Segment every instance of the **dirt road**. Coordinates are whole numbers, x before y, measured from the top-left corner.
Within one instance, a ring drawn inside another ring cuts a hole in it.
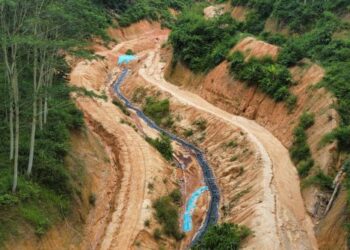
[[[245,131],[255,146],[264,164],[264,205],[261,216],[265,218],[264,223],[256,233],[264,232],[264,238],[259,238],[260,246],[267,246],[261,249],[317,249],[317,243],[314,234],[312,222],[306,212],[300,191],[300,185],[298,176],[295,168],[289,157],[289,151],[267,130],[253,121],[245,118],[233,115],[214,106],[198,96],[169,83],[163,78],[163,71],[165,64],[160,62],[159,49],[160,51],[160,44],[156,50],[149,52],[143,66],[140,68],[139,73],[146,81],[169,93],[184,104],[192,106],[200,110],[207,112],[235,125]]]

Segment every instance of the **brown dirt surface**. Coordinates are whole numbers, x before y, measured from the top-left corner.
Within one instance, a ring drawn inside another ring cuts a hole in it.
[[[276,60],[279,51],[280,49],[278,46],[272,45],[263,41],[257,39],[253,37],[246,37],[235,46],[232,51],[238,51],[242,52],[245,56],[247,60],[252,57],[261,58],[267,56],[269,56]]]
[[[327,173],[332,173],[336,158],[334,151],[334,143],[320,149],[319,142],[323,134],[331,131],[338,126],[339,117],[334,107],[336,101],[329,92],[322,88],[317,88],[315,85],[321,81],[324,75],[324,70],[318,65],[305,62],[305,65],[292,68],[290,70],[297,85],[292,86],[291,90],[298,98],[297,107],[290,113],[283,102],[277,103],[258,90],[256,87],[247,87],[239,81],[233,79],[229,72],[228,66],[228,62],[223,62],[211,71],[204,77],[195,75],[186,68],[178,63],[173,71],[168,67],[167,78],[173,82],[198,94],[211,103],[220,108],[233,114],[240,115],[254,120],[267,129],[279,139],[285,147],[289,148],[292,144],[293,132],[299,121],[300,116],[305,110],[315,114],[315,124],[307,131],[309,144],[315,161],[320,168]]]
[[[167,92],[173,96],[184,105],[190,106],[215,116],[243,130],[248,137],[250,142],[254,145],[254,149],[259,155],[263,165],[264,179],[262,186],[264,194],[264,204],[263,211],[265,211],[266,220],[261,220],[267,223],[272,223],[273,226],[266,227],[268,231],[267,234],[271,235],[266,242],[270,249],[290,248],[292,246],[297,246],[301,249],[313,249],[318,248],[312,227],[312,223],[305,210],[299,187],[299,180],[295,168],[289,158],[288,150],[268,131],[254,122],[241,117],[235,116],[228,113],[215,107],[196,95],[168,83],[163,78],[163,70],[166,66],[160,62],[158,51],[150,52],[139,72],[140,76],[163,92]],[[263,239],[258,238],[257,241],[263,242]]]
[[[335,249],[344,250],[348,249],[347,244],[347,236],[345,230],[339,230],[339,228],[343,228],[343,226],[346,221],[346,209],[347,197],[346,190],[341,190],[337,200],[330,211],[325,219],[318,226],[317,234],[316,234],[319,244],[319,250],[331,250]]]
[[[245,7],[241,6],[238,6],[234,7],[231,13],[231,16],[236,20],[241,22],[245,21],[246,16],[248,12],[248,9]]]
[[[214,17],[222,15],[227,11],[227,4],[217,4],[219,5],[214,5],[204,8],[203,13],[204,11],[204,16],[208,19],[214,18]]]
[[[142,136],[147,129],[143,128],[139,131],[137,127],[141,128],[143,123],[139,121],[135,122],[135,116],[127,117],[111,102],[111,95],[107,101],[88,97],[79,97],[75,98],[78,105],[83,112],[86,120],[95,133],[99,135],[101,142],[109,148],[114,158],[114,170],[116,177],[111,184],[115,188],[109,193],[113,198],[107,209],[108,214],[104,229],[100,231],[100,236],[96,249],[132,249],[144,244],[152,246],[159,244],[153,239],[153,230],[159,226],[154,217],[152,203],[155,199],[172,191],[175,187],[174,168],[169,165],[153,147],[146,142]],[[109,86],[120,70],[116,67],[117,57],[128,49],[138,52],[149,49],[154,47],[154,41],[167,34],[168,30],[160,30],[159,24],[151,24],[147,22],[141,22],[122,30],[110,30],[111,35],[119,36],[119,40],[129,40],[126,42],[115,46],[111,49],[98,47],[97,54],[105,58],[101,60],[79,62],[72,72],[70,78],[73,85],[92,90],[99,94],[103,93],[110,94]],[[175,247],[173,240],[164,240],[162,244]],[[151,220],[151,226],[147,227],[143,224],[147,220]],[[151,239],[146,235],[152,235]]]

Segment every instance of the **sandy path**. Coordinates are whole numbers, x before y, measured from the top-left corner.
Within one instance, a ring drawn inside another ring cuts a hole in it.
[[[247,119],[242,117],[233,115],[214,106],[198,96],[169,83],[164,79],[163,74],[164,64],[160,63],[159,46],[157,50],[150,52],[142,67],[140,68],[139,73],[146,81],[171,94],[181,102],[186,105],[190,105],[198,109],[209,113],[229,122],[245,131],[255,146],[260,155],[262,161],[264,165],[264,198],[263,205],[261,209],[261,216],[264,217],[264,225],[257,226],[256,234],[263,234],[263,237],[259,237],[260,245],[260,249],[317,249],[317,243],[314,234],[312,223],[306,212],[300,191],[299,179],[295,168],[290,160],[288,150],[267,130],[253,121]]]
[[[78,101],[79,105],[84,112],[89,114],[89,118],[100,125],[108,134],[114,136],[107,139],[107,144],[118,145],[119,149],[119,155],[118,160],[122,165],[118,164],[122,169],[122,179],[118,180],[121,184],[120,188],[117,193],[115,198],[113,210],[110,221],[105,232],[100,249],[130,249],[138,233],[137,227],[143,227],[139,223],[142,210],[142,206],[144,198],[146,181],[146,168],[152,166],[152,162],[149,156],[153,154],[144,140],[130,127],[126,125],[121,126],[116,115],[116,109],[109,103],[103,103],[99,106],[93,101],[85,99],[82,103]]]

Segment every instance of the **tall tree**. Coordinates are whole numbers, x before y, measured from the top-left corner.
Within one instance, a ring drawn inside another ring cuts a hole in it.
[[[0,36],[4,62],[5,66],[6,78],[10,87],[9,89],[10,101],[9,108],[10,106],[10,132],[11,136],[10,151],[10,157],[13,158],[13,184],[12,191],[15,192],[17,187],[19,151],[20,123],[19,98],[19,66],[18,61],[20,50],[23,44],[23,39],[22,35],[26,32],[24,28],[25,21],[29,13],[29,7],[30,3],[27,1],[8,1],[2,0],[0,3],[0,15],[1,29]],[[14,123],[12,122],[14,117]]]

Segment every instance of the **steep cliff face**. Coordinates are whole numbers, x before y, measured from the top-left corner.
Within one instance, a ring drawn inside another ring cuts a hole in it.
[[[316,86],[322,79],[324,75],[324,70],[318,65],[305,60],[301,65],[289,69],[296,84],[291,87],[291,92],[295,94],[298,98],[297,104],[294,110],[290,112],[283,103],[277,103],[258,90],[256,87],[248,87],[243,83],[233,79],[232,75],[230,75],[227,62],[222,63],[205,75],[195,75],[188,69],[178,62],[173,68],[169,62],[166,72],[166,78],[171,82],[182,87],[190,90],[198,94],[214,105],[231,113],[243,116],[256,121],[261,125],[269,130],[273,134],[288,148],[290,147],[293,139],[293,130],[298,124],[300,115],[305,111],[311,112],[315,114],[315,124],[307,132],[308,140],[316,166],[312,171],[317,171],[318,168],[322,170],[327,174],[334,175],[339,167],[337,163],[338,155],[335,144],[328,145],[324,147],[319,147],[319,143],[322,136],[331,131],[338,126],[339,117],[334,108],[336,100],[323,88],[319,88]],[[243,52],[247,58],[252,56],[259,57],[267,55],[276,58],[279,48],[270,44],[248,37],[239,42],[233,49]],[[313,215],[316,221],[320,219],[323,215],[324,209],[324,203],[320,209],[319,202],[320,202],[319,191],[317,187],[303,188],[303,195],[308,212]],[[171,60],[171,50],[163,50],[164,57],[170,62]],[[344,233],[343,228],[337,227],[337,231]],[[328,224],[330,219],[328,215]]]

